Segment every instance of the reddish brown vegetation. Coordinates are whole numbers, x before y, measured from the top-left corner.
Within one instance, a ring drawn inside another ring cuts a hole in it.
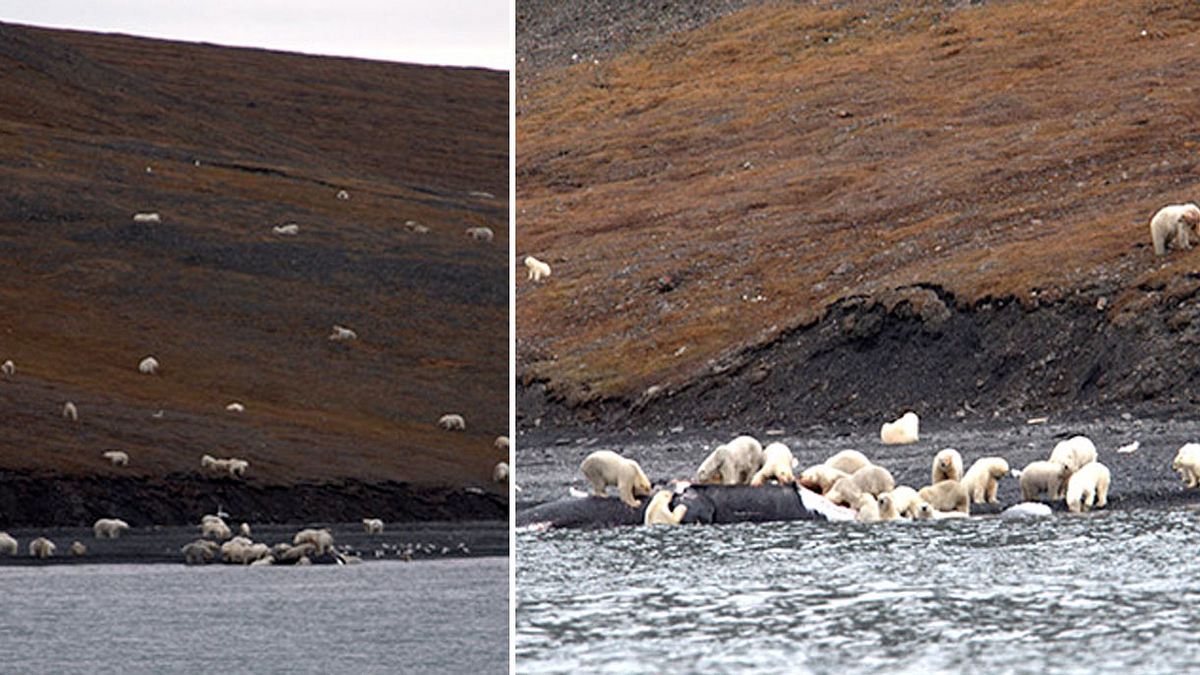
[[[572,401],[635,396],[650,385],[687,382],[720,358],[819,319],[832,302],[859,294],[875,298],[912,283],[939,285],[968,305],[986,297],[1016,297],[1024,303],[1043,303],[1098,286],[1116,289],[1107,309],[1111,321],[1194,289],[1200,253],[1193,251],[1156,259],[1148,245],[1148,218],[1162,204],[1197,199],[1200,114],[1194,76],[1200,67],[1200,9],[1186,1],[999,3],[950,10],[942,3],[859,2],[842,9],[764,5],[600,62],[523,76],[518,109],[518,248],[555,266],[550,284],[518,283],[519,359],[524,380],[545,379],[553,393]]]
[[[505,73],[325,58],[0,25],[0,264],[2,268],[0,358],[16,361],[17,377],[0,382],[0,469],[76,474],[117,472],[147,477],[197,471],[202,453],[250,460],[249,481],[265,484],[335,480],[404,481],[421,485],[488,484],[497,456],[491,440],[507,428],[507,77]],[[451,410],[467,416],[467,433],[438,431],[437,418]],[[334,322],[350,326],[361,336],[355,343],[331,343],[326,338]],[[109,469],[99,454],[110,447],[129,451],[129,468]],[[470,240],[464,229],[488,224],[498,235],[491,246]],[[160,376],[139,375],[136,364],[149,353],[161,360]],[[270,228],[289,220],[301,224],[299,237],[277,237]],[[161,212],[162,225],[132,224],[136,211]],[[80,421],[72,424],[58,415],[66,399],[79,405]],[[430,234],[413,234],[402,226],[410,218],[430,226]],[[223,409],[233,399],[247,404],[242,416]],[[468,195],[472,190],[494,193],[497,200]],[[352,199],[334,198],[344,187]]]

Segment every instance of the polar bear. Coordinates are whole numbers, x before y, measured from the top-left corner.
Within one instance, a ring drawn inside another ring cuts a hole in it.
[[[984,457],[974,461],[962,480],[974,504],[985,503],[994,504],[998,503],[997,497],[998,483],[1001,478],[1009,472],[1010,468],[1006,460],[1000,457]]]
[[[895,484],[892,476],[885,468],[875,465],[869,465],[861,468],[847,478],[840,479],[833,484],[825,496],[834,503],[854,507],[862,494],[869,494],[873,497],[892,490]]]
[[[750,486],[761,487],[767,479],[773,478],[780,484],[789,485],[795,482],[793,468],[794,458],[789,448],[783,443],[775,442],[768,445],[763,452],[763,465],[750,481]]]
[[[44,537],[39,537],[29,542],[28,549],[30,556],[37,558],[43,559],[54,556],[57,546],[51,541]]]
[[[87,547],[81,542],[75,539],[68,549],[68,555],[75,557],[85,556],[87,552]]]
[[[918,497],[912,508],[913,513],[912,518],[918,520],[933,519],[935,516],[935,511],[931,505]]]
[[[1180,447],[1172,463],[1172,469],[1180,474],[1181,479],[1186,483],[1187,488],[1193,488],[1200,484],[1200,444],[1194,443],[1189,443]]]
[[[763,450],[759,441],[749,436],[739,436],[728,443],[717,447],[704,461],[699,468],[696,475],[696,481],[702,483],[718,482],[725,485],[736,485],[747,484],[763,465]]]
[[[636,461],[625,458],[612,451],[603,450],[594,452],[587,456],[580,465],[580,470],[592,486],[594,496],[607,497],[606,488],[610,485],[616,485],[620,494],[620,499],[631,508],[639,508],[642,502],[634,496],[650,496],[652,492],[652,485]]]
[[[0,555],[18,555],[19,547],[18,541],[6,532],[0,532]]]
[[[112,466],[117,466],[122,467],[128,465],[129,457],[126,452],[118,450],[109,450],[102,453],[102,458],[106,459],[110,462]]]
[[[465,430],[466,425],[464,417],[461,414],[449,413],[441,416],[438,421],[438,425],[443,429],[452,431],[459,430],[457,431]]]
[[[1158,210],[1150,221],[1150,233],[1155,254],[1160,256],[1166,254],[1167,246],[1172,240],[1176,241],[1179,248],[1186,250],[1191,248],[1189,232],[1195,233],[1200,225],[1200,207],[1193,203],[1168,205]]]
[[[1063,464],[1051,461],[1036,461],[1027,465],[1019,474],[1019,481],[1021,488],[1023,501],[1029,502],[1037,500],[1044,491],[1053,500],[1063,498],[1066,484],[1071,474],[1070,468]]]
[[[125,531],[131,527],[125,521],[118,519],[101,518],[96,521],[93,526],[93,531],[95,539],[114,539],[119,537]]]
[[[363,518],[362,521],[364,532],[367,534],[382,534],[384,530],[384,524],[382,519],[374,518]]]
[[[537,259],[532,256],[526,256],[524,263],[528,270],[528,279],[539,282],[551,275],[551,267],[546,263]]]
[[[849,474],[852,474],[859,469],[863,467],[871,464],[870,460],[862,453],[857,450],[843,450],[830,457],[825,461],[825,465]]]
[[[881,516],[880,509],[874,496],[867,493],[861,493],[855,503],[856,513],[856,520],[860,522],[877,522],[881,520]]]
[[[935,511],[944,512],[958,511],[969,515],[971,501],[966,488],[959,480],[947,479],[922,488],[918,493],[919,498],[928,503]]]
[[[1098,459],[1096,448],[1091,440],[1084,436],[1075,436],[1057,444],[1050,455],[1049,461],[1065,465],[1072,472],[1077,471],[1085,465]]]
[[[834,482],[842,478],[848,478],[850,474],[824,464],[807,467],[800,475],[799,482],[805,488],[824,494],[828,492]]]
[[[889,521],[901,518],[901,514],[897,508],[895,498],[893,492],[886,492],[879,495],[877,500],[879,516],[880,521]]]
[[[1111,480],[1110,470],[1100,462],[1092,461],[1070,475],[1066,492],[1066,501],[1068,508],[1071,512],[1079,512],[1089,510],[1094,506],[1101,509],[1107,505],[1107,495]]]
[[[677,505],[673,510],[669,507],[674,493],[668,490],[661,490],[656,492],[649,502],[644,515],[644,525],[676,525],[680,524],[687,511],[687,506],[682,504]]]
[[[896,487],[888,494],[897,511],[900,516],[911,518],[915,517],[915,511],[916,507],[921,500],[916,490],[908,486],[901,485]]]
[[[960,453],[952,448],[946,448],[937,453],[933,461],[930,484],[932,485],[944,480],[953,480],[960,481],[963,477],[963,461]]]
[[[914,413],[910,411],[905,413],[898,419],[892,422],[884,423],[881,428],[880,436],[882,444],[910,444],[919,441],[919,417]]]

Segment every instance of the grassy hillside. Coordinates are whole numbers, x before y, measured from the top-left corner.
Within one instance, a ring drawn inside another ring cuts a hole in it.
[[[507,430],[507,256],[508,74],[268,52],[0,24],[0,264],[1,358],[15,361],[16,377],[0,380],[0,470],[71,476],[126,474],[149,479],[196,472],[201,454],[244,457],[252,463],[247,482],[263,485],[351,481],[453,487],[488,484],[498,456],[491,440]],[[466,433],[443,433],[435,422],[445,412],[461,412],[469,422]],[[108,469],[99,457],[108,448],[126,449],[132,459],[128,469]],[[339,344],[326,339],[335,323],[356,329],[358,341]],[[158,377],[139,375],[136,364],[151,353],[163,364]],[[463,231],[485,225],[497,232],[494,244],[474,242]],[[300,224],[297,237],[275,236],[270,228],[288,221]],[[160,212],[162,225],[132,223],[138,211]],[[67,399],[79,406],[78,424],[59,416]],[[421,235],[404,226],[411,219],[431,228]],[[241,416],[224,410],[235,399],[247,407]]]
[[[1084,296],[1100,304],[1105,325],[1122,326],[1153,308],[1169,308],[1200,288],[1200,251],[1155,258],[1149,246],[1148,219],[1163,204],[1198,199],[1200,118],[1194,74],[1200,67],[1200,7],[1182,0],[963,3],[921,2],[763,3],[692,28],[652,37],[620,53],[580,58],[574,66],[541,56],[518,77],[528,84],[518,98],[518,251],[549,261],[555,274],[546,284],[518,281],[518,372],[524,384],[542,383],[551,398],[569,403],[635,400],[650,386],[681,388],[710,375],[732,359],[823,321],[830,308],[849,301],[910,304],[921,314],[921,302],[896,289],[932,288],[962,309],[1007,297],[1029,310]]]

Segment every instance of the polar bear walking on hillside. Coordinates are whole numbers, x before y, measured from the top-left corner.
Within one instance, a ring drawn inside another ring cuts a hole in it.
[[[1191,248],[1189,230],[1196,234],[1200,225],[1200,207],[1193,203],[1168,205],[1162,208],[1155,214],[1150,222],[1150,232],[1153,246],[1156,255],[1165,255],[1168,243],[1175,240],[1179,249],[1187,250]]]

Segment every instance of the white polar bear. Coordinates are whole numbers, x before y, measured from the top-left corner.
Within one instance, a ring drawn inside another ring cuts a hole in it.
[[[42,537],[38,537],[29,543],[28,548],[30,556],[37,558],[43,559],[54,556],[57,547],[53,542],[46,538]]]
[[[798,482],[804,487],[822,494],[828,493],[834,482],[842,478],[848,478],[850,474],[825,464],[821,464],[809,467],[802,472]]]
[[[364,528],[364,532],[368,534],[382,534],[384,530],[384,524],[382,519],[374,518],[363,518],[362,523]]]
[[[1066,503],[1070,512],[1079,512],[1089,510],[1093,507],[1102,508],[1107,505],[1107,495],[1111,480],[1110,470],[1103,464],[1093,461],[1081,468],[1070,476],[1066,492]]]
[[[68,549],[68,555],[75,557],[79,557],[87,554],[87,547],[81,542],[75,539]]]
[[[766,480],[772,478],[784,485],[789,485],[795,483],[793,468],[794,458],[789,448],[783,443],[775,442],[768,445],[763,452],[763,465],[750,481],[750,485],[756,487],[762,486]]]
[[[1065,465],[1072,472],[1077,471],[1085,465],[1098,459],[1095,444],[1085,436],[1075,436],[1057,444],[1050,455],[1049,461]]]
[[[1172,240],[1176,241],[1179,248],[1186,250],[1191,248],[1189,232],[1195,233],[1200,225],[1200,207],[1193,203],[1168,205],[1157,211],[1150,221],[1150,232],[1155,254],[1160,256],[1166,254],[1167,246]]]
[[[580,465],[580,470],[592,486],[594,496],[607,497],[606,488],[610,485],[616,485],[620,494],[620,499],[631,508],[639,508],[642,502],[634,496],[650,496],[652,492],[652,485],[636,461],[625,458],[612,451],[603,450],[594,452],[587,456]]]
[[[892,492],[886,492],[879,495],[877,501],[880,521],[888,521],[900,519],[902,516],[896,506],[896,502]]]
[[[881,520],[881,515],[879,506],[874,496],[867,493],[862,493],[858,498],[855,504],[856,514],[856,520],[860,522],[877,522]]]
[[[293,538],[293,545],[312,544],[315,548],[316,553],[319,555],[329,552],[332,548],[334,543],[334,539],[329,529],[325,528],[316,529],[314,528],[307,528],[298,532]]]
[[[885,468],[875,465],[869,465],[861,468],[849,477],[835,482],[825,496],[834,503],[848,506],[853,508],[857,503],[861,494],[869,494],[873,497],[892,490],[895,486],[893,477]]]
[[[524,260],[524,264],[528,270],[528,279],[539,282],[551,275],[551,267],[546,263],[537,259],[532,256],[527,256]]]
[[[922,501],[914,488],[902,485],[894,488],[889,494],[890,499],[894,504],[899,515],[903,517],[914,518],[917,505]]]
[[[848,474],[852,474],[861,468],[870,465],[871,461],[862,453],[856,450],[843,450],[828,458],[824,463],[827,466],[839,470]]]
[[[880,436],[882,444],[910,444],[919,441],[919,417],[914,413],[909,411],[896,420],[882,425]]]
[[[1042,493],[1046,493],[1053,501],[1062,498],[1071,472],[1070,468],[1061,463],[1049,461],[1036,461],[1027,465],[1019,474],[1019,481],[1022,492],[1022,499],[1026,502],[1036,501]]]
[[[442,429],[449,430],[465,430],[465,420],[462,415],[456,414],[445,414],[439,418],[438,424]]]
[[[676,525],[680,524],[687,511],[687,506],[682,504],[677,505],[674,509],[670,509],[670,503],[673,496],[672,492],[668,490],[660,490],[651,498],[644,515],[644,525]]]
[[[751,436],[739,436],[728,443],[717,447],[705,460],[698,469],[695,480],[700,483],[718,482],[725,485],[746,485],[762,467],[764,459],[762,445]]]
[[[930,505],[936,512],[960,512],[969,515],[971,501],[966,488],[959,480],[947,479],[923,488],[918,492],[919,498]]]
[[[499,483],[503,483],[507,481],[509,477],[509,465],[505,462],[501,461],[494,466],[492,477],[494,482]]]
[[[944,480],[961,480],[963,476],[963,461],[960,453],[952,448],[946,448],[937,453],[933,461],[930,484],[932,485]]]
[[[1180,447],[1172,463],[1172,469],[1178,472],[1188,488],[1193,488],[1200,484],[1200,444],[1194,443],[1189,443]]]
[[[97,539],[113,539],[117,538],[130,527],[125,521],[118,519],[101,518],[96,521],[93,526],[94,537]]]
[[[1000,457],[984,457],[975,461],[962,479],[962,483],[967,489],[973,503],[985,503],[994,504],[998,503],[997,497],[998,483],[1001,478],[1009,472],[1010,468],[1006,460]]]
[[[129,457],[126,452],[118,450],[110,450],[102,453],[102,457],[110,462],[112,466],[119,466],[123,467],[128,465]]]
[[[18,555],[19,547],[18,541],[6,532],[0,532],[0,555]]]
[[[139,363],[138,369],[141,374],[155,374],[160,366],[158,360],[152,356],[147,356],[141,361]]]

